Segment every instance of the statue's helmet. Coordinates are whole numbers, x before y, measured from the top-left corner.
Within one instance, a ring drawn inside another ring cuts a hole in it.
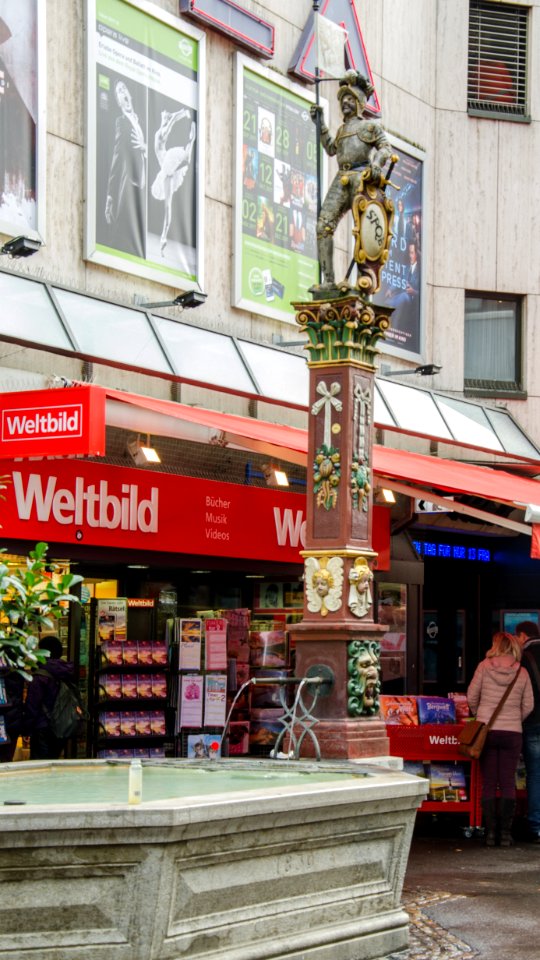
[[[360,109],[364,108],[366,102],[374,92],[374,87],[366,77],[355,71],[348,71],[339,82],[337,97],[340,101],[346,95],[350,95],[354,97]]]

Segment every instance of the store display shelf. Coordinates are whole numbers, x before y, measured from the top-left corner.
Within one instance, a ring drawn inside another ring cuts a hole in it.
[[[103,697],[98,700],[98,708],[108,710],[119,709],[123,712],[127,712],[139,710],[147,707],[150,708],[155,707],[156,709],[167,705],[167,696],[154,696],[143,698],[117,698]]]
[[[458,813],[468,815],[471,813],[471,803],[467,801],[462,801],[458,802],[454,801],[438,801],[428,800],[421,803],[421,812],[432,813]]]
[[[459,763],[468,772],[467,799],[457,801],[453,800],[424,800],[419,809],[419,813],[443,813],[460,814],[468,817],[467,836],[472,836],[474,831],[481,825],[481,816],[479,798],[479,783],[478,762],[469,760],[459,753],[459,734],[464,724],[430,724],[410,726],[395,724],[387,724],[386,729],[390,744],[390,755],[402,757],[404,761],[413,761],[427,766],[439,763],[446,764]]]

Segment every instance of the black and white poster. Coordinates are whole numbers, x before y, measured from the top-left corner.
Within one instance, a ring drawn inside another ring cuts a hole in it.
[[[0,232],[13,236],[22,235],[42,239],[44,232],[45,193],[44,188],[45,166],[44,148],[45,142],[45,115],[44,111],[46,91],[44,51],[45,39],[45,3],[38,0],[0,0]]]
[[[146,4],[143,9],[127,0],[89,0],[89,49],[87,182],[88,186],[87,259],[173,285],[179,281],[184,288],[201,285],[202,202],[200,194],[203,145],[200,138],[202,108],[200,75],[203,50],[202,36],[173,17]]]

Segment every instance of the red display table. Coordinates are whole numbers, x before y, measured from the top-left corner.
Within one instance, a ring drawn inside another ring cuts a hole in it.
[[[467,759],[458,752],[459,733],[464,724],[447,724],[408,726],[393,724],[387,724],[386,730],[390,743],[390,755],[402,757],[404,760],[428,763],[440,761],[447,762],[458,762],[470,767],[468,799],[461,801],[443,801],[425,800],[420,807],[420,812],[437,813],[459,813],[468,815],[468,826],[465,831],[466,836],[471,836],[475,830],[481,826],[480,785],[478,763]]]

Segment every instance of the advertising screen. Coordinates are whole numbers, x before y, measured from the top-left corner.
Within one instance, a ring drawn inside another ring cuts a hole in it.
[[[0,232],[12,236],[22,235],[37,239],[43,238],[45,209],[45,142],[46,132],[45,109],[46,94],[45,65],[45,4],[34,0],[0,0]]]
[[[127,0],[88,0],[88,87],[86,259],[162,282],[189,288],[202,284],[202,217],[201,176],[203,149],[203,106],[200,80],[203,54],[203,40],[200,32],[156,8],[155,17]]]
[[[385,335],[385,346],[395,347],[409,355],[421,356],[422,350],[422,294],[423,212],[423,155],[412,147],[390,138],[399,159],[391,174],[391,182],[386,191],[394,201],[395,211],[389,259],[381,272],[381,291],[373,297],[376,304],[394,307],[390,328]]]
[[[238,54],[237,68],[236,208],[235,227],[235,281],[234,304],[274,318],[295,321],[291,300],[311,300],[308,288],[319,280],[316,239],[317,195],[315,128],[308,111],[314,99],[305,89],[280,78]]]

